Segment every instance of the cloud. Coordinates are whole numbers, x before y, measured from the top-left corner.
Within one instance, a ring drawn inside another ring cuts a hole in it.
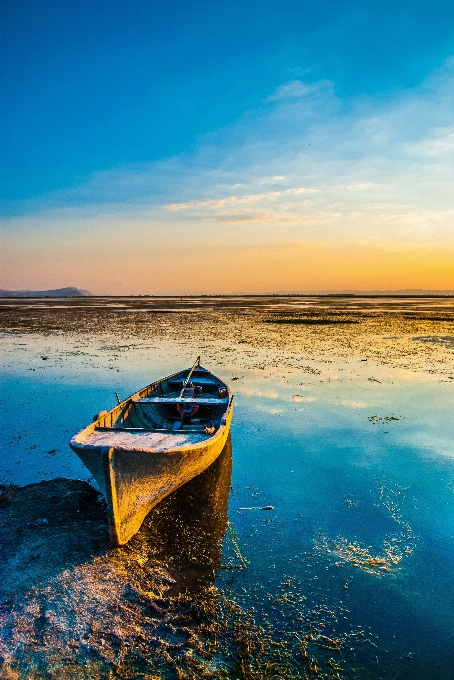
[[[398,276],[404,270],[410,278],[393,283],[391,267],[383,284],[387,287],[449,287],[445,279],[435,282],[437,268],[447,278],[454,247],[454,216],[452,202],[454,191],[454,58],[414,89],[392,93],[386,98],[340,98],[328,81],[309,84],[294,80],[283,84],[255,110],[246,112],[233,124],[204,137],[192,153],[154,163],[134,164],[99,172],[70,191],[57,192],[17,207],[20,214],[4,221],[5,238],[14,253],[26,252],[24,232],[30,244],[47,234],[54,250],[79,237],[98,251],[100,262],[110,249],[92,244],[97,233],[100,241],[125,244],[122,252],[128,252],[130,239],[140,242],[142,252],[189,252],[195,242],[212,252],[222,252],[241,291],[265,285],[258,274],[278,259],[280,276],[292,271],[293,289],[302,289],[302,276],[324,271],[327,288],[361,287],[356,279],[347,284],[345,271],[333,280],[338,250],[351,269],[355,265],[348,252],[356,255],[358,272],[373,252],[376,260],[369,266],[375,277],[363,287],[381,288],[379,273],[387,257]],[[425,258],[430,263],[423,286],[418,278]],[[320,277],[306,288],[324,288]],[[302,256],[312,251],[313,263]],[[243,268],[255,258],[255,267]],[[17,282],[9,287],[23,287]]]
[[[262,224],[280,224],[292,222],[298,222],[298,218],[293,215],[275,212],[276,213],[262,213],[258,212],[254,213],[243,214],[239,213],[230,215],[221,215],[217,216],[218,221],[231,223],[259,222]],[[210,219],[216,219],[214,217]]]
[[[341,100],[325,81],[308,85],[297,80],[281,85],[268,99],[275,102],[271,110],[267,106],[245,113],[235,124],[206,136],[192,153],[154,163],[136,164],[96,173],[88,181],[69,191],[57,192],[24,207],[29,213],[59,208],[84,209],[88,204],[101,213],[105,207],[132,216],[147,209],[173,211],[189,217],[196,211],[222,214],[225,209],[230,213],[238,206],[242,213],[258,204],[282,205],[282,213],[300,208],[299,196],[316,200],[315,209],[366,214],[381,207],[381,213],[400,214],[421,206],[427,214],[433,207],[441,214],[451,203],[452,177],[451,171],[454,148],[454,121],[452,112],[454,101],[454,61],[448,64],[415,90],[402,92],[387,100]],[[316,95],[308,107],[307,95]],[[271,188],[263,193],[264,183]]]
[[[281,192],[277,191],[259,194],[253,194],[242,196],[229,196],[223,199],[200,201],[166,205],[165,208],[175,211],[180,210],[187,210],[203,208],[220,209],[224,209],[236,205],[246,205],[255,204],[264,200],[271,201],[278,199],[280,196]]]
[[[261,221],[265,223],[280,221],[287,223],[298,221],[298,217],[288,211],[295,196],[308,195],[320,193],[320,189],[300,187],[296,187],[280,191],[272,191],[267,193],[249,194],[242,196],[231,195],[221,199],[188,202],[164,205],[165,209],[175,212],[182,211],[188,218],[191,214],[194,218],[211,219],[217,219],[221,221],[234,222]],[[283,205],[281,211],[271,210],[264,211],[263,207],[271,207],[279,202]],[[304,205],[302,201],[298,199],[298,206]],[[304,204],[310,204],[311,200],[305,200]],[[287,197],[287,202],[281,203]]]
[[[312,84],[308,84],[298,80],[292,80],[278,87],[275,92],[264,100],[266,102],[272,102],[304,97],[311,95],[317,95],[327,90],[331,90],[334,84],[329,81],[325,80]]]

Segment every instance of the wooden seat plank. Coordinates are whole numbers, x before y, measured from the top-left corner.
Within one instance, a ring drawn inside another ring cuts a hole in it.
[[[193,397],[194,398],[166,397],[145,397],[143,398],[138,398],[131,400],[135,403],[143,404],[150,403],[184,404],[196,403],[202,405],[226,405],[228,402],[228,398],[223,399],[215,398]]]

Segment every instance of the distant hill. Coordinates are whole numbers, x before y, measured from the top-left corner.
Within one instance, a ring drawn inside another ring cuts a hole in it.
[[[80,289],[73,287],[66,287],[64,288],[40,291],[21,290],[17,291],[6,290],[0,289],[0,297],[79,297],[92,296],[92,293],[86,290]]]

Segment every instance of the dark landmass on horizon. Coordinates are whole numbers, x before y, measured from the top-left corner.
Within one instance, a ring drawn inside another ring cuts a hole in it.
[[[66,287],[62,288],[38,291],[24,290],[16,290],[16,291],[0,289],[0,297],[83,297],[92,296],[92,293],[86,290],[73,287]]]

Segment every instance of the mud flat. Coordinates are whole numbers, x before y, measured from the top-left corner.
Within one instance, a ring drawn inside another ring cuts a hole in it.
[[[2,678],[53,678],[156,677],[157,672],[176,677],[224,677],[217,673],[206,675],[207,662],[223,647],[232,654],[236,642],[222,612],[226,608],[237,623],[248,618],[232,603],[228,604],[213,587],[216,571],[221,567],[221,545],[227,526],[227,504],[231,474],[231,445],[229,440],[222,454],[209,469],[165,500],[149,514],[140,532],[125,547],[113,549],[109,542],[107,518],[102,496],[84,481],[58,479],[22,487],[3,487],[1,499],[2,544]],[[216,636],[230,635],[231,650],[216,644]]]
[[[110,353],[123,352],[152,340],[170,343],[175,355],[186,353],[192,357],[196,346],[205,351],[204,358],[242,368],[289,367],[299,368],[302,358],[347,360],[359,357],[395,366],[417,370],[452,374],[452,350],[454,346],[454,300],[450,298],[389,298],[266,296],[249,297],[156,298],[93,298],[30,300],[0,299],[0,327],[11,337],[29,334],[78,341],[92,351],[97,339],[111,340]]]
[[[245,678],[398,678],[420,680],[448,677],[454,606],[450,593],[454,516],[454,454],[449,426],[454,378],[454,302],[448,298],[262,297],[22,299],[0,300],[4,347],[3,446],[0,505],[1,539],[1,678]],[[200,353],[205,364],[229,381],[235,393],[236,409],[231,442],[211,468],[157,506],[127,547],[110,547],[103,499],[67,447],[68,437],[120,391],[121,395],[186,364]]]

